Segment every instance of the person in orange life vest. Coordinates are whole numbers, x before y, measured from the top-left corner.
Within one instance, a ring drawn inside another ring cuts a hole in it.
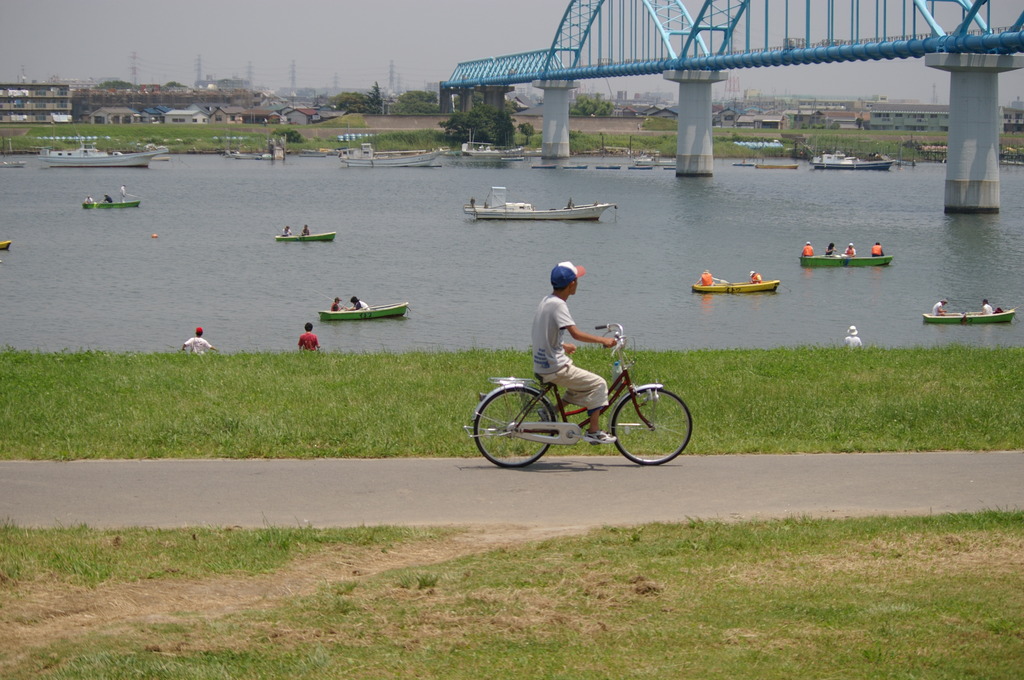
[[[759,273],[755,271],[750,271],[750,283],[762,283],[762,277]]]
[[[844,253],[844,255],[848,257],[852,257],[856,256],[856,251],[852,243],[850,243]]]
[[[878,257],[885,256],[880,242],[876,242],[872,247],[871,252],[872,257]]]
[[[814,252],[813,248],[810,242],[807,242],[802,251],[802,256],[813,256]]]
[[[714,284],[714,279],[708,270],[704,270],[699,281],[699,285],[710,286]]]

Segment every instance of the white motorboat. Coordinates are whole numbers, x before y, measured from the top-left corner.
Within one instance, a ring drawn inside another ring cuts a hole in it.
[[[880,156],[876,159],[864,160],[841,153],[824,153],[813,158],[811,162],[813,169],[834,169],[857,170],[889,170],[896,160]]]
[[[57,150],[47,147],[41,149],[38,157],[47,167],[148,167],[150,162],[154,157],[168,153],[168,149],[164,147],[152,147],[143,152],[129,153],[115,152],[111,153],[97,149],[94,143],[82,141],[78,149],[72,150]]]
[[[342,163],[349,167],[427,167],[439,165],[435,162],[441,152],[420,150],[412,151],[395,151],[381,152],[375,151],[371,143],[364,143],[358,148],[345,148],[339,153]]]
[[[611,203],[598,203],[575,205],[570,198],[565,208],[537,209],[530,203],[506,201],[506,187],[492,187],[482,206],[477,204],[474,198],[464,206],[464,212],[477,219],[506,220],[586,220],[597,221],[606,209],[618,206]]]

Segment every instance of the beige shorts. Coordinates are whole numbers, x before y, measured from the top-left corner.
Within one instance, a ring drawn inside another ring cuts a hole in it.
[[[608,405],[608,388],[606,380],[598,375],[580,368],[570,363],[555,373],[540,375],[542,382],[552,383],[564,389],[562,399],[566,402],[584,407],[591,411]]]

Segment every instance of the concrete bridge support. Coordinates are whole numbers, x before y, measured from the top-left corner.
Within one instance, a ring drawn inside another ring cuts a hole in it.
[[[514,87],[508,86],[495,86],[482,86],[478,89],[483,93],[484,99],[484,103],[499,110],[503,110],[505,105],[505,95],[509,92],[514,91]]]
[[[713,176],[712,111],[712,84],[727,80],[727,73],[719,71],[670,71],[663,74],[664,79],[678,83],[678,127],[676,161],[676,176]]]
[[[1024,57],[1014,55],[963,54],[942,53],[925,55],[926,66],[950,72],[950,105],[947,162],[945,186],[945,213],[998,213],[1000,209],[999,151],[999,137],[1002,126],[998,96],[998,73],[1024,68]]]
[[[544,108],[542,128],[542,150],[541,157],[551,159],[570,157],[569,130],[569,104],[571,91],[579,86],[576,81],[537,80],[531,85],[544,91]]]
[[[457,107],[460,112],[467,112],[472,108],[473,92],[473,88],[441,88],[439,92],[439,105],[441,114],[450,114],[454,112],[453,97],[457,97]]]

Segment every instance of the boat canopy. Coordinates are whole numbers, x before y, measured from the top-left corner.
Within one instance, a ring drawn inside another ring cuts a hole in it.
[[[485,201],[484,208],[503,206],[508,202],[506,197],[507,191],[506,187],[498,187],[496,186],[491,188]]]

